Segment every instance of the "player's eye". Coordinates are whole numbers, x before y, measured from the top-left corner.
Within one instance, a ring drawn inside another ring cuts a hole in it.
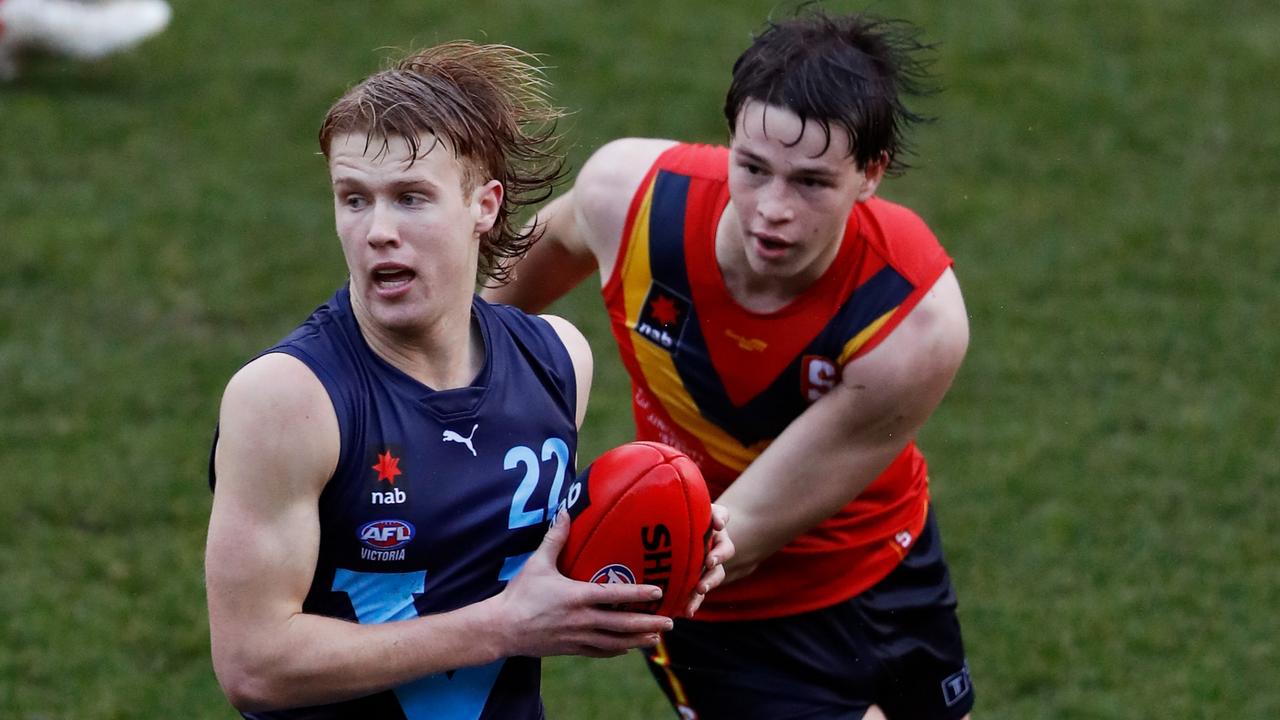
[[[426,203],[426,197],[418,193],[406,193],[401,196],[400,199],[401,204],[410,207],[417,207]]]
[[[348,194],[341,198],[343,205],[349,209],[356,210],[362,209],[367,205],[367,201],[363,196],[354,194]]]

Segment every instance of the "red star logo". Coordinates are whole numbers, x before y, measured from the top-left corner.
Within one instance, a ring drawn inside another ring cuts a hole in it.
[[[378,472],[378,481],[387,481],[390,485],[395,485],[395,478],[403,472],[398,468],[399,458],[394,457],[389,450],[384,453],[378,455],[378,463],[371,467]]]
[[[659,295],[652,300],[650,304],[650,310],[652,315],[655,320],[664,326],[673,324],[678,318],[678,312],[675,303],[672,299]]]

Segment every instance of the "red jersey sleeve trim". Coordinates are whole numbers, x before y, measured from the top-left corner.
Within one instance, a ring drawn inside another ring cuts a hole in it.
[[[876,347],[895,330],[929,291],[947,268],[951,267],[952,263],[950,257],[945,257],[945,263],[939,265],[932,277],[928,279],[927,284],[921,284],[894,310],[892,315],[878,329],[847,361],[851,361],[865,355]]]
[[[865,219],[876,237],[869,239],[870,245],[893,267],[911,283],[914,289],[861,347],[848,358],[846,362],[865,355],[876,347],[895,330],[930,290],[945,271],[954,264],[952,259],[922,219],[907,208],[879,198],[874,198],[866,203]]]

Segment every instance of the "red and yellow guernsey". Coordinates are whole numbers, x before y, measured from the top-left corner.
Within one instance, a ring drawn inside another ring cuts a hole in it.
[[[837,382],[843,365],[873,348],[897,326],[952,262],[920,217],[904,207],[876,198],[854,206],[837,256],[832,265],[803,296],[773,314],[750,313],[735,302],[725,288],[714,254],[715,231],[729,201],[727,148],[678,144],[659,156],[632,201],[613,273],[602,290],[622,358],[633,380],[633,406],[638,439],[665,442],[689,454],[701,468],[714,499],[797,417]],[[792,541],[746,578],[710,593],[697,617],[714,621],[758,619],[801,613],[838,603],[874,585],[895,567],[923,527],[928,505],[927,465],[913,441],[868,488],[835,515]]]

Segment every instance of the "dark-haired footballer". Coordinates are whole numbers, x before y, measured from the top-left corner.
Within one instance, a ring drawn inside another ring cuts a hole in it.
[[[539,213],[547,233],[517,267],[515,281],[488,296],[533,312],[597,271],[616,341],[632,380],[637,438],[673,444],[697,460],[718,503],[731,511],[737,555],[726,565],[730,579],[707,599],[697,620],[681,620],[648,655],[651,669],[682,718],[890,718],[955,720],[969,715],[973,698],[949,576],[929,498],[927,464],[913,439],[945,395],[967,349],[969,324],[951,258],[915,212],[875,195],[884,176],[903,170],[904,132],[920,119],[902,100],[930,89],[917,29],[903,22],[810,12],[768,26],[736,62],[724,110],[731,134],[728,148],[652,139],[619,139],[598,150],[582,168],[574,187]]]

